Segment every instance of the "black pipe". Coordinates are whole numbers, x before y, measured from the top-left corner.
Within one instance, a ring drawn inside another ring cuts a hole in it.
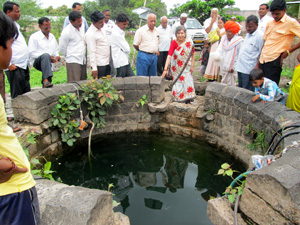
[[[300,124],[296,124],[298,125],[291,125],[281,128],[274,133],[270,141],[269,140],[269,145],[270,147],[275,138],[280,132],[289,128],[300,127]]]
[[[291,135],[295,135],[300,133],[300,131],[295,131],[297,132],[291,132],[287,134],[282,136],[276,143],[271,152],[268,152],[269,155],[273,155],[277,147],[282,140],[287,137]]]

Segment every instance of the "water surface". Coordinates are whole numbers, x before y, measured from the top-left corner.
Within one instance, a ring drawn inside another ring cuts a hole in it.
[[[91,146],[94,157],[90,168],[87,158],[87,147],[78,149],[58,160],[54,165],[54,170],[58,171],[55,176],[61,178],[66,184],[106,190],[110,182],[114,184],[113,193],[115,194],[114,199],[121,204],[114,209],[129,216],[131,225],[191,225],[212,224],[206,215],[207,201],[210,196],[219,197],[232,180],[228,178],[216,175],[222,163],[227,162],[233,165],[235,169],[240,168],[239,163],[223,152],[202,142],[178,136],[166,136],[162,134],[133,133],[129,134],[119,134],[107,136]]]

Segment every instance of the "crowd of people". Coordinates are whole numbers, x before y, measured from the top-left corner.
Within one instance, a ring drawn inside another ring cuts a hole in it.
[[[273,0],[270,5],[266,4],[261,4],[258,11],[259,17],[251,15],[246,18],[246,29],[247,33],[245,38],[240,37],[241,25],[236,22],[234,17],[228,21],[218,15],[218,9],[214,8],[211,12],[211,17],[204,21],[204,27],[208,35],[201,58],[202,61],[200,74],[210,81],[219,81],[225,84],[236,86],[238,81],[238,86],[255,92],[256,96],[252,98],[252,103],[259,99],[263,102],[270,101],[278,101],[285,105],[285,95],[279,87],[280,78],[283,60],[300,47],[300,42],[293,46],[292,45],[295,36],[300,37],[300,25],[297,20],[290,17],[286,14],[286,4],[285,0]],[[300,112],[299,85],[297,83],[298,71],[296,67],[290,90],[290,94],[287,100],[287,107]],[[270,10],[273,19],[267,15]]]
[[[95,79],[116,73],[116,77],[127,77],[135,75],[129,62],[130,47],[125,38],[125,30],[129,22],[128,16],[122,12],[116,16],[116,25],[110,18],[110,10],[96,11],[90,15],[92,23],[89,27],[86,20],[81,14],[81,4],[73,3],[72,11],[65,19],[62,32],[58,43],[51,31],[51,22],[49,18],[43,17],[38,20],[40,30],[31,35],[27,44],[17,22],[21,15],[19,5],[14,2],[6,1],[3,6],[3,12],[0,11],[0,91],[2,96],[0,102],[0,221],[4,224],[40,224],[39,208],[35,186],[35,182],[29,170],[30,166],[27,158],[12,129],[8,125],[4,105],[5,95],[4,86],[4,69],[10,84],[12,98],[30,91],[30,74],[29,69],[30,65],[42,72],[41,83],[44,88],[52,87],[53,72],[53,63],[61,60],[59,52],[65,57],[68,82],[83,80],[87,79],[87,55],[92,69],[92,75]],[[291,46],[295,35],[300,38],[300,26],[298,22],[286,14],[286,0],[273,0],[270,7],[266,4],[259,5],[259,18],[251,14],[246,20],[246,28],[247,34],[244,40],[240,35],[241,25],[236,22],[234,17],[229,22],[218,15],[218,9],[214,8],[211,12],[211,16],[203,23],[209,39],[205,41],[201,61],[201,74],[209,80],[218,80],[222,83],[235,86],[238,78],[238,86],[255,92],[252,102],[259,100],[263,102],[276,101],[285,104],[285,95],[278,86],[282,69],[282,61],[294,51],[300,47],[300,43]],[[193,41],[187,34],[186,26],[187,14],[181,14],[180,19],[172,28],[168,25],[168,19],[164,15],[160,20],[160,26],[155,28],[157,19],[155,13],[149,13],[146,24],[137,30],[134,38],[133,45],[137,52],[136,76],[161,76],[171,80],[173,85],[173,100],[179,102],[190,104],[196,96],[193,79],[195,56],[195,49]],[[300,68],[298,64],[295,69],[286,106],[300,112],[300,100],[299,96],[300,82]],[[266,14],[270,9],[273,19]],[[300,53],[297,58],[300,64]]]

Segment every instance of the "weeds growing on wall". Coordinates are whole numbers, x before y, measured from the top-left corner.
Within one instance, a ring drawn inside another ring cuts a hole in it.
[[[105,126],[106,123],[104,117],[106,114],[108,108],[115,104],[119,105],[120,100],[124,101],[124,97],[116,90],[111,83],[112,79],[108,76],[100,80],[89,80],[79,88],[79,91],[83,93],[80,97],[77,93],[68,93],[65,95],[60,96],[59,103],[54,106],[51,112],[52,116],[53,116],[50,122],[50,127],[57,127],[61,133],[62,141],[66,143],[70,146],[72,146],[80,136],[80,130],[84,130],[81,126],[82,123],[87,124],[92,124],[98,127]],[[84,118],[80,107],[82,103],[87,104],[88,109],[88,113]]]
[[[39,159],[35,157],[32,158],[29,153],[29,149],[25,147],[24,146],[23,142],[20,138],[19,141],[30,163],[31,172],[34,176],[35,175],[51,180],[55,180],[54,179],[52,175],[55,171],[52,171],[51,169],[52,163],[44,158],[42,159],[44,159],[46,163],[45,164],[41,163]],[[36,140],[39,135],[33,131],[29,131],[31,132],[25,133],[26,137],[26,141],[31,144],[35,144],[36,142]]]
[[[253,143],[249,144],[248,145],[247,147],[251,150],[261,150],[262,153],[264,153],[266,152],[268,148],[268,144],[266,140],[266,134],[264,130],[262,130],[260,131],[255,128],[252,123],[247,125],[247,129],[245,132],[245,134],[251,134],[251,135],[253,138]]]

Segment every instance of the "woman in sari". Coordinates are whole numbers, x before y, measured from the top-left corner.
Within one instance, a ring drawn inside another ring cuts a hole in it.
[[[209,59],[204,76],[205,77],[209,80],[207,81],[212,81],[217,80],[219,72],[219,65],[215,65],[217,64],[211,59]],[[218,28],[216,28],[216,32],[219,37],[219,40],[221,40],[221,37],[225,34],[225,30],[224,26],[225,22],[225,18],[223,17],[219,17],[218,20]],[[219,45],[219,41],[217,41],[212,44],[210,53],[211,53],[215,52]]]
[[[172,41],[167,58],[162,76],[165,77],[168,73],[168,67],[171,62],[170,69],[170,73],[172,73],[173,86],[172,90],[173,94],[173,101],[179,102],[183,102],[188,104],[196,97],[193,80],[192,74],[194,69],[195,51],[193,44],[193,42],[190,38],[186,38],[186,28],[183,26],[178,26],[175,31],[176,39]]]

